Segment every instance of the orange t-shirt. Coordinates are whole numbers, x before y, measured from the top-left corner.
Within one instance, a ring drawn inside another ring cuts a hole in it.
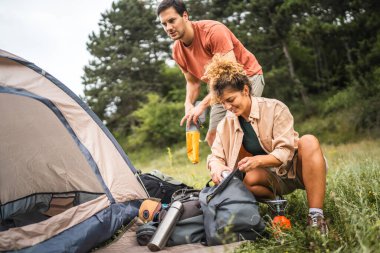
[[[173,48],[173,57],[176,62],[184,73],[188,72],[200,80],[203,75],[205,67],[216,53],[226,54],[233,49],[237,62],[243,65],[247,75],[252,76],[258,74],[263,74],[262,69],[255,56],[244,47],[243,45],[225,25],[219,22],[210,20],[204,20],[200,21],[191,22],[194,30],[194,38],[192,42],[189,46],[185,46],[182,41],[179,40],[175,41]]]

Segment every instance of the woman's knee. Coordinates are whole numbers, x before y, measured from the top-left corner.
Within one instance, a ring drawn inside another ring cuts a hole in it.
[[[300,138],[298,144],[298,149],[300,153],[305,152],[315,152],[320,150],[320,144],[318,140],[314,135],[308,134],[309,135],[305,135]]]
[[[249,186],[264,185],[266,185],[266,183],[268,180],[268,173],[263,169],[256,169],[246,173],[244,180],[245,184]]]
[[[258,185],[254,185],[256,186],[251,186],[248,188],[251,193],[256,197],[260,198],[271,199],[274,197],[274,194],[272,190],[264,186]]]

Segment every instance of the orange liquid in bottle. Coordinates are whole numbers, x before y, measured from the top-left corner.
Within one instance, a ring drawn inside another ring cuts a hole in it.
[[[199,161],[199,148],[200,132],[198,131],[190,131],[186,132],[186,142],[188,159],[194,164],[198,163]]]

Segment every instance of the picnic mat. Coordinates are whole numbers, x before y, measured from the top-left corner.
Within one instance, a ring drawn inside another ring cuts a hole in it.
[[[109,244],[94,251],[97,253],[119,253],[123,252],[142,253],[151,252],[147,246],[139,246],[136,239],[136,232],[137,226],[136,222],[133,222],[133,225],[122,234],[118,236],[119,237]],[[191,253],[208,253],[233,252],[236,247],[238,247],[241,242],[236,242],[236,243],[214,246],[204,246],[200,243],[194,244],[189,244],[181,245],[170,247],[166,247],[162,250],[157,252],[164,253],[172,252]]]

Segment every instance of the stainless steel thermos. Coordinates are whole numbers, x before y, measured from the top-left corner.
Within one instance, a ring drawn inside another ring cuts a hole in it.
[[[148,248],[152,251],[158,251],[164,248],[168,240],[174,229],[177,222],[182,214],[184,210],[183,204],[179,201],[174,201],[176,202],[173,202],[165,215],[164,219],[162,220],[157,229],[151,240],[148,244]]]

